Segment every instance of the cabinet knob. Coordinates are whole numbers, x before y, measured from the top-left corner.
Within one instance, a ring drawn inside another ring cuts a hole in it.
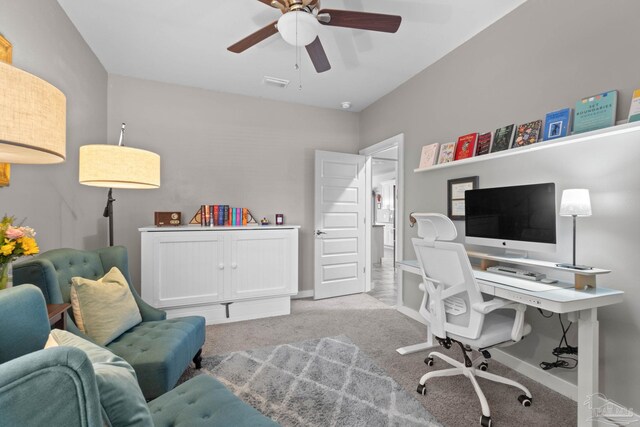
[[[237,263],[233,262],[231,265],[232,268],[235,269],[238,267]]]
[[[222,263],[220,263],[218,267],[221,271],[222,270],[224,269],[224,264]]]

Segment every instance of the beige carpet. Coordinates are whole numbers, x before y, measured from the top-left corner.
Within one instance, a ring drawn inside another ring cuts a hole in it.
[[[481,411],[479,402],[468,379],[461,377],[436,378],[429,381],[426,396],[420,396],[415,391],[419,378],[428,370],[445,368],[444,362],[438,362],[431,368],[422,363],[428,352],[401,356],[394,349],[426,340],[425,327],[365,293],[351,296],[318,301],[308,300],[293,300],[292,315],[207,327],[207,337],[203,355],[206,356],[344,334],[392,378],[409,392],[414,394],[424,407],[446,426],[470,426],[479,425]],[[482,379],[478,380],[488,400],[495,426],[576,426],[576,409],[575,402],[491,360],[489,366],[490,371],[516,380],[528,387],[533,395],[533,405],[528,408],[521,407],[517,400],[518,391],[511,387],[492,383]],[[440,350],[459,360],[459,349]],[[193,369],[185,373],[185,378],[194,375]]]

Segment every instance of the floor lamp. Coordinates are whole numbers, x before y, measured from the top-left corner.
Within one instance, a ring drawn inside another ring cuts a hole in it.
[[[152,189],[160,187],[160,156],[154,152],[123,146],[125,127],[123,122],[121,129],[118,145],[88,145],[80,147],[79,164],[79,182],[85,185],[109,188],[106,206],[103,215],[108,218],[109,228],[109,245],[113,246],[114,242],[113,221],[113,188],[130,189]]]
[[[561,205],[559,213],[560,216],[569,216],[573,218],[573,260],[572,264],[565,263],[561,264],[557,264],[557,266],[567,268],[578,270],[588,270],[592,268],[587,266],[576,264],[576,221],[577,217],[586,217],[592,215],[589,192],[587,189],[568,189],[563,191],[561,201]]]

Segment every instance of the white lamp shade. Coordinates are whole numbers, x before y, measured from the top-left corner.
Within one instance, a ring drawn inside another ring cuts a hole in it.
[[[320,24],[314,15],[309,13],[300,11],[292,11],[284,14],[279,18],[277,26],[278,30],[285,41],[290,44],[296,46],[305,46],[313,42],[317,36]]]
[[[79,158],[79,180],[81,184],[100,187],[139,189],[151,189],[160,187],[160,156],[152,152],[129,147],[113,145],[88,145],[80,147]]]
[[[592,214],[590,201],[589,190],[585,189],[568,189],[563,191],[561,201],[561,205],[559,215],[564,216],[591,216]]]
[[[0,61],[0,162],[23,164],[37,164],[58,163],[64,161],[66,156],[66,98],[64,94],[52,85],[37,77],[10,65]]]

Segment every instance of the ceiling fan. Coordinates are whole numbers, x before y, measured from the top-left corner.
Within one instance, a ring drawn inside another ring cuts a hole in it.
[[[319,24],[331,26],[395,33],[401,24],[401,16],[332,9],[320,9],[319,0],[257,0],[280,10],[282,15],[278,20],[271,23],[229,47],[228,50],[235,53],[240,53],[273,35],[279,32],[286,42],[295,46],[305,47],[317,72],[321,73],[329,70],[331,66],[318,36]]]

